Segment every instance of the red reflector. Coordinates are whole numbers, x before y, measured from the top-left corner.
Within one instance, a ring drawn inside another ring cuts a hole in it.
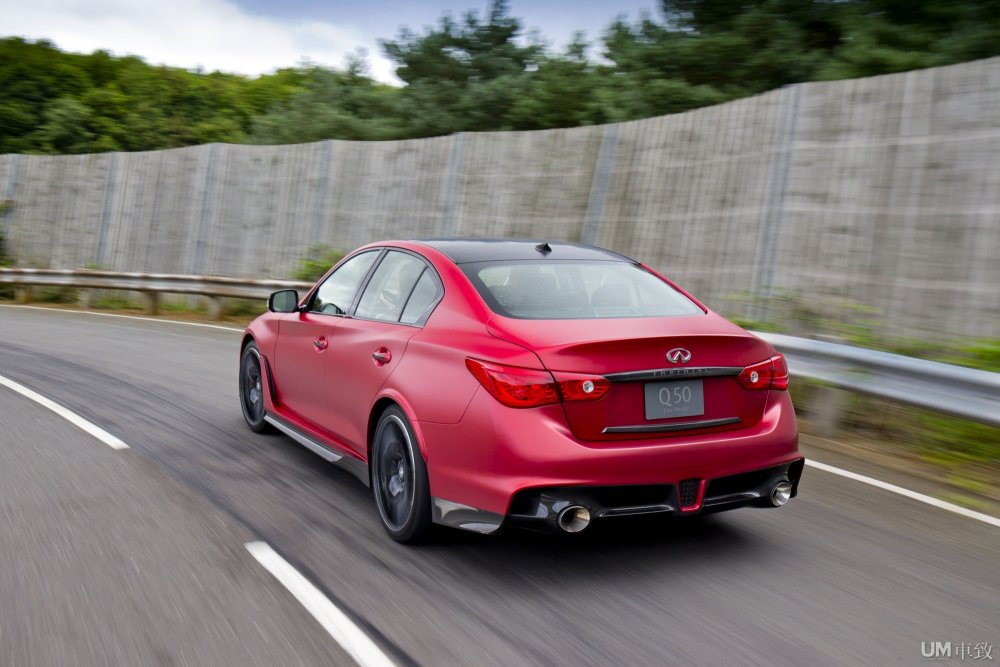
[[[746,389],[755,390],[771,389],[780,390],[786,390],[788,386],[788,373],[787,364],[782,354],[778,354],[770,359],[744,368],[735,380]]]
[[[503,405],[516,408],[529,408],[558,403],[559,397],[554,379],[548,372],[538,370],[507,366],[466,358],[466,366],[486,390]]]
[[[569,379],[559,379],[558,384],[560,393],[564,401],[569,402],[591,401],[600,399],[610,390],[611,382],[601,376],[580,376]]]

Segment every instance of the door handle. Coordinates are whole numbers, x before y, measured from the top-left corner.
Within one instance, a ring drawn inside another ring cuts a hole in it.
[[[373,360],[375,360],[376,364],[380,366],[385,364],[391,361],[392,356],[388,349],[383,347],[374,352],[371,356]]]
[[[316,350],[320,352],[328,348],[328,341],[324,338],[320,338],[313,341],[313,345]]]

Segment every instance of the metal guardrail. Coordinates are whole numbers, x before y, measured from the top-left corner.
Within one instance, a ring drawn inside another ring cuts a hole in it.
[[[1000,427],[1000,374],[845,345],[772,333],[754,332],[786,355],[791,375],[820,382],[839,389],[871,395],[941,412]],[[30,300],[30,286],[62,286],[84,289],[104,289],[142,292],[147,297],[147,312],[156,313],[160,294],[202,295],[211,298],[213,316],[222,316],[222,298],[264,299],[273,291],[284,289],[308,290],[311,283],[281,280],[248,280],[228,277],[115,272],[83,269],[72,270],[0,268],[0,283],[19,286],[19,300]]]
[[[785,355],[792,375],[820,382],[841,389],[896,401],[1000,427],[1000,373],[996,373],[846,345],[771,333],[753,332],[769,342]]]
[[[18,302],[28,302],[32,299],[31,287],[41,286],[132,291],[144,293],[146,301],[146,312],[154,314],[158,311],[160,294],[195,295],[209,297],[211,306],[210,313],[217,318],[223,314],[222,298],[266,299],[272,292],[283,289],[307,290],[313,284],[294,281],[278,280],[250,280],[218,276],[206,276],[116,272],[101,270],[79,269],[70,270],[48,269],[0,268],[0,283],[18,286]],[[84,292],[81,296],[81,305],[89,306],[90,294]]]

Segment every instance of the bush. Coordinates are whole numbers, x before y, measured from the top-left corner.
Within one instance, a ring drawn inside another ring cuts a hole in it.
[[[60,304],[75,303],[79,301],[79,290],[73,287],[59,286],[52,286],[50,287],[34,287],[32,295],[33,301],[40,303]]]
[[[794,292],[786,292],[767,299],[756,299],[746,294],[729,295],[729,300],[737,304],[755,306],[754,311],[765,314],[763,321],[737,316],[729,318],[744,327],[816,338],[825,338],[851,345],[1000,373],[1000,339],[970,340],[943,340],[928,348],[926,342],[882,335],[877,311],[871,307],[842,300],[826,303],[810,303]],[[1000,428],[859,394],[853,393],[844,399],[840,428],[845,432],[860,434],[895,443],[941,465],[955,466],[967,463],[993,465],[1000,462]],[[823,383],[797,381],[792,384],[796,408],[806,413],[812,412],[818,397],[815,390]]]
[[[326,245],[316,245],[310,248],[306,256],[299,260],[299,264],[293,273],[292,278],[299,281],[308,282],[314,282],[324,275],[329,269],[344,257],[345,251]]]
[[[224,312],[227,316],[238,317],[246,317],[250,318],[255,317],[267,311],[265,300],[255,299],[241,299],[233,298],[224,300]]]
[[[921,444],[926,453],[934,457],[957,457],[979,462],[1000,463],[1000,428],[929,412],[922,415],[920,422]],[[1000,339],[986,339],[954,346],[954,351],[941,357],[939,361],[1000,373]]]

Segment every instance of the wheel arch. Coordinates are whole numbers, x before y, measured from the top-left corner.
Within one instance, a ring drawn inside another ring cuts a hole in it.
[[[374,436],[380,417],[388,407],[396,406],[404,413],[415,436],[422,457],[426,463],[428,459],[427,446],[414,412],[408,401],[398,392],[394,390],[387,390],[376,399],[369,414],[366,437],[367,445],[367,458],[370,464]]]
[[[263,378],[265,389],[264,395],[265,407],[265,412],[275,412],[276,394],[271,366],[268,358],[260,348],[260,344],[254,334],[248,330],[243,335],[240,347],[240,359],[246,351],[247,346],[251,343],[257,344],[257,352],[260,359]]]

